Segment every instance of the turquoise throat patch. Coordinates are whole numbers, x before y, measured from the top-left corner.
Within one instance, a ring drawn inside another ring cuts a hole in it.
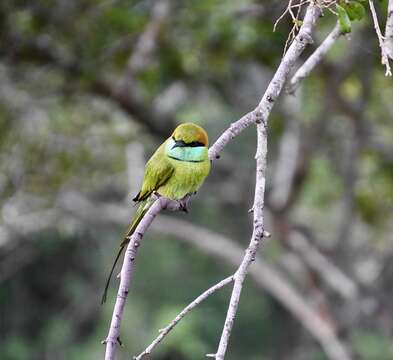
[[[171,137],[167,142],[165,149],[166,153],[169,157],[180,161],[195,162],[201,162],[207,160],[207,149],[205,146],[189,147],[186,146],[182,147],[177,147],[173,148],[175,142]]]

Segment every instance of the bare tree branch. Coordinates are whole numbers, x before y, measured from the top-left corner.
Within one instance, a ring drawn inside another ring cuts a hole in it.
[[[387,12],[387,18],[385,30],[385,41],[384,39],[385,50],[388,56],[393,60],[393,0],[389,0]]]
[[[216,359],[221,360],[225,358],[226,351],[236,314],[244,280],[248,272],[248,268],[255,259],[257,251],[259,247],[260,241],[264,235],[264,219],[263,214],[266,177],[267,143],[267,131],[265,122],[257,126],[258,137],[256,157],[256,178],[255,193],[253,209],[254,216],[253,227],[253,232],[250,243],[246,251],[246,253],[234,277],[234,284],[226,318],[221,337],[216,354],[212,356]]]
[[[387,52],[385,48],[385,45],[384,38],[381,32],[376,12],[373,0],[369,0],[369,4],[372,15],[375,31],[377,35],[381,52],[381,61],[382,65],[384,65],[386,69],[385,74],[385,76],[392,76],[392,73],[389,62],[389,57]]]
[[[134,357],[134,360],[142,360],[145,356],[150,354],[154,349],[172,329],[176,326],[178,322],[192,310],[211,295],[217,291],[230,283],[234,280],[234,275],[231,275],[208,289],[200,295],[179,313],[172,321],[172,322],[163,329],[161,329],[158,337],[141,353],[139,355]]]
[[[320,10],[317,5],[311,4],[308,8],[301,29],[284,56],[275,74],[257,107],[252,111],[248,113],[231,125],[216,141],[209,150],[209,157],[211,160],[218,158],[221,151],[230,141],[246,128],[253,123],[260,123],[266,121],[274,105],[274,103],[280,94],[289,74],[295,63],[307,45],[313,41],[311,36],[315,23],[320,15]]]
[[[185,207],[180,201],[173,201],[163,197],[158,197],[142,219],[129,240],[127,248],[125,252],[123,264],[121,272],[121,277],[118,293],[107,338],[102,342],[106,344],[105,360],[114,360],[116,345],[121,344],[120,337],[120,328],[122,317],[124,311],[125,303],[129,290],[134,268],[135,260],[139,246],[145,232],[159,212],[164,209],[168,209],[174,211]]]
[[[311,72],[321,61],[342,33],[340,25],[337,23],[333,30],[330,33],[321,44],[297,71],[290,81],[287,88],[288,93],[292,94],[296,91],[300,84],[302,80],[308,76]]]

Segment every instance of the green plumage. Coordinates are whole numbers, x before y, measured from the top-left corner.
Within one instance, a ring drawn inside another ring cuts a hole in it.
[[[151,198],[152,193],[156,192],[163,196],[173,200],[180,200],[189,194],[195,193],[203,183],[210,170],[210,162],[208,158],[208,137],[206,132],[200,127],[191,123],[185,123],[177,127],[170,138],[167,139],[156,151],[147,163],[145,168],[145,172],[142,186],[140,191],[133,200],[140,203],[135,215],[124,237],[107,281],[102,299],[103,304],[106,299],[106,295],[110,280],[118,260],[130,237],[154,201]]]

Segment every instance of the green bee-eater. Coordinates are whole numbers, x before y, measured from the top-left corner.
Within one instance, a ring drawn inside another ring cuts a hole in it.
[[[133,200],[140,204],[121,244],[107,281],[102,299],[103,304],[106,299],[106,295],[110,281],[112,275],[117,262],[123,250],[139,223],[154,201],[151,196],[155,192],[167,198],[174,200],[182,200],[186,195],[194,193],[199,189],[210,171],[210,162],[208,158],[208,136],[205,130],[199,126],[192,123],[185,123],[178,126],[170,137],[159,147],[146,164],[143,182],[141,189]]]

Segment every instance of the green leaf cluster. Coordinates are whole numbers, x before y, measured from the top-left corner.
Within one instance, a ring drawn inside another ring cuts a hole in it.
[[[336,4],[337,15],[340,26],[343,33],[351,33],[351,22],[357,20],[361,20],[365,15],[365,7],[360,3],[364,0],[357,0],[349,1],[343,0]]]

